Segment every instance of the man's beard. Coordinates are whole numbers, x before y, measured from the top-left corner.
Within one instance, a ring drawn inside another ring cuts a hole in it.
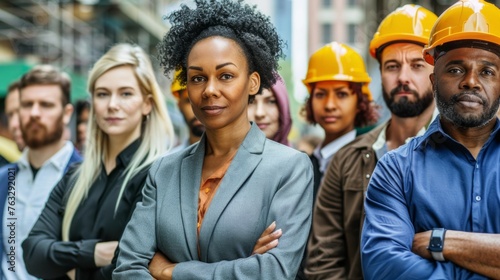
[[[197,121],[197,119],[196,118],[192,118],[188,123],[188,125],[192,134],[197,137],[201,137],[204,132],[205,132],[205,128],[203,125],[199,125],[195,124]]]
[[[488,123],[495,117],[497,112],[500,105],[500,99],[495,100],[495,101],[491,106],[488,100],[474,91],[466,90],[452,96],[449,100],[445,100],[439,93],[438,87],[436,84],[436,88],[434,93],[436,98],[436,104],[441,115],[456,126],[464,128],[478,127],[482,127]],[[454,110],[454,108],[458,102],[459,98],[466,94],[475,96],[482,100],[483,110],[480,115],[468,115],[464,116]]]
[[[61,115],[56,122],[54,126],[54,130],[50,131],[47,127],[40,123],[36,120],[31,118],[27,124],[22,124],[21,122],[21,127],[23,139],[27,147],[34,149],[40,148],[54,143],[61,140],[62,135],[64,130],[63,115]],[[36,124],[39,127],[36,129],[32,129],[31,127]]]
[[[388,94],[382,86],[383,97],[385,102],[391,113],[399,117],[404,118],[416,117],[423,113],[433,102],[433,98],[432,91],[428,90],[423,96],[424,97],[419,97],[418,92],[414,90],[409,89],[408,85],[402,85],[395,88]],[[409,101],[408,97],[404,96],[400,98],[398,102],[395,101],[395,95],[400,91],[410,92],[414,97],[416,101]]]

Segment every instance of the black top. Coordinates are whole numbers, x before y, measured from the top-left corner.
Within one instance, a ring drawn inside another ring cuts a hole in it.
[[[124,179],[124,171],[140,144],[140,140],[136,140],[121,152],[117,157],[115,169],[107,176],[103,165],[97,179],[91,187],[88,193],[88,197],[82,201],[73,218],[70,230],[70,242],[62,242],[62,222],[69,191],[76,181],[70,178],[75,169],[69,171],[53,190],[43,211],[28,237],[23,243],[24,258],[28,272],[34,276],[46,279],[67,279],[66,272],[76,267],[76,279],[110,279],[115,263],[103,268],[96,268],[94,258],[94,249],[97,242],[114,241],[119,241],[127,223],[130,219],[137,202],[142,199],[142,188],[145,182],[149,167],[142,170],[136,175],[130,179],[124,191],[116,213],[115,207],[119,192]]]
[[[309,157],[311,161],[313,168],[314,181],[313,198],[313,207],[314,207],[316,196],[318,192],[321,182],[323,175],[323,174],[320,170],[320,164],[318,159],[312,154]]]
[[[1,167],[10,163],[9,161],[2,156],[0,154],[0,167]]]
[[[30,163],[30,167],[32,171],[33,176],[32,180],[34,181],[37,174],[40,169],[41,168],[36,168],[32,165]]]

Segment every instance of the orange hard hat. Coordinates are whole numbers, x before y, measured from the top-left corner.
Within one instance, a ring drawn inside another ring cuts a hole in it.
[[[171,91],[174,97],[178,98],[176,99],[180,98],[180,97],[179,93],[187,88],[185,87],[187,86],[182,86],[178,78],[178,75],[179,77],[181,71],[179,70],[177,70],[174,75],[174,77],[173,81],[171,85]]]
[[[469,40],[496,44],[496,48],[500,47],[500,25],[498,21],[500,20],[500,9],[492,4],[482,0],[461,0],[456,3],[443,12],[433,27],[428,45],[423,49],[424,58],[429,64],[434,65],[434,52],[436,47],[451,42]]]
[[[371,79],[368,74],[362,57],[352,48],[344,44],[336,42],[331,42],[313,53],[309,60],[308,70],[305,79],[302,81],[310,93],[311,89],[311,84],[322,81],[337,81],[358,82],[368,84]],[[372,100],[371,94],[367,86],[363,86],[363,93],[369,96],[369,100]]]
[[[381,46],[383,47],[390,43],[401,42],[414,42],[423,45],[428,44],[429,36],[437,17],[434,13],[418,5],[408,4],[398,8],[383,19],[373,37],[370,43],[370,54],[373,58],[377,58],[377,52]]]

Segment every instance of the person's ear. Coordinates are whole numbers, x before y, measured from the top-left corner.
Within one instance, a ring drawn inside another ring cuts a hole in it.
[[[152,96],[153,95],[149,94],[145,96],[144,101],[142,107],[142,114],[145,116],[149,115],[152,109]]]
[[[249,84],[249,89],[250,95],[254,95],[258,93],[260,86],[260,76],[257,72],[253,72],[252,74],[251,72],[249,79],[250,79]]]
[[[435,92],[435,89],[436,85],[435,87],[436,82],[435,80],[435,76],[434,72],[430,74],[429,77],[430,80],[432,85],[432,91]]]
[[[63,122],[65,126],[68,125],[71,119],[72,114],[74,110],[73,105],[69,103],[65,105],[63,110]]]

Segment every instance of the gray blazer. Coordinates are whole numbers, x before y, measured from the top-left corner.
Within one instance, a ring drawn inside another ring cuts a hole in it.
[[[205,137],[185,150],[159,159],[151,168],[143,192],[143,201],[139,203],[121,239],[117,266],[112,279],[150,279],[148,264],[156,251],[161,251],[168,259],[177,264],[173,272],[173,279],[294,279],[300,264],[310,228],[312,207],[313,173],[310,161],[306,154],[267,139],[256,125],[252,125],[226,173],[205,215],[197,243],[197,212],[201,173],[205,150]],[[263,254],[252,255],[253,248],[260,235],[274,220],[283,231],[277,247]]]

